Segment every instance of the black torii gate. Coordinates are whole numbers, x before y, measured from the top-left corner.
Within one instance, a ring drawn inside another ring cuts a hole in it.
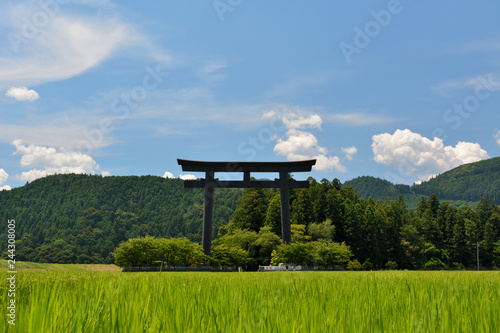
[[[292,172],[309,172],[315,164],[316,159],[290,162],[232,162],[210,161],[195,161],[191,160],[177,159],[179,165],[181,165],[183,171],[194,172],[205,172],[205,179],[193,180],[184,180],[184,188],[205,188],[204,203],[202,244],[205,254],[210,255],[211,253],[212,230],[213,198],[214,188],[279,188],[281,201],[281,216],[282,238],[283,244],[291,243],[290,207],[289,198],[289,188],[309,188],[309,181],[297,181],[288,178],[288,174]],[[215,172],[243,172],[243,181],[230,180],[228,181],[221,181],[213,176]],[[279,173],[279,178],[272,181],[251,181],[250,176],[251,172]]]

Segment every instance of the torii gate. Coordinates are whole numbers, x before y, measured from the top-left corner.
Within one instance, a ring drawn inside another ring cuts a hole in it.
[[[315,164],[316,159],[290,162],[246,162],[195,161],[191,160],[177,159],[179,165],[181,165],[183,171],[194,172],[205,172],[205,179],[193,180],[184,180],[184,188],[205,188],[204,203],[202,244],[205,254],[210,255],[211,253],[212,230],[213,198],[214,188],[279,188],[281,201],[281,216],[282,238],[283,244],[291,243],[290,205],[289,200],[289,188],[309,188],[309,181],[297,181],[288,178],[288,174],[292,172],[309,172]],[[243,172],[243,181],[230,180],[228,181],[221,181],[213,176],[215,172]],[[250,181],[250,172],[279,173],[279,178],[272,181]]]

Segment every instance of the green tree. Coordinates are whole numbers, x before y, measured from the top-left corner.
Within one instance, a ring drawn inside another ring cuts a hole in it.
[[[258,264],[261,265],[267,265],[270,263],[272,251],[276,250],[277,248],[282,242],[281,238],[277,234],[273,233],[271,227],[262,227],[258,234],[258,238],[250,245],[251,250],[250,251]]]
[[[320,266],[328,267],[341,266],[346,267],[347,264],[352,256],[349,246],[345,245],[345,243],[340,244],[329,240],[325,240],[323,239],[318,242],[313,242],[314,260],[314,264]]]
[[[229,224],[229,229],[247,229],[253,231],[258,232],[264,224],[267,208],[269,201],[269,190],[257,188],[244,188],[243,195],[240,199],[233,218]]]
[[[281,208],[280,204],[281,204],[280,194],[276,193],[271,198],[267,207],[266,212],[264,223],[264,226],[271,227],[271,230],[278,235],[281,236]]]
[[[335,232],[335,227],[332,223],[332,219],[327,219],[327,220],[321,223],[312,223],[307,227],[307,231],[313,241],[319,240],[322,239],[331,240],[334,238]]]

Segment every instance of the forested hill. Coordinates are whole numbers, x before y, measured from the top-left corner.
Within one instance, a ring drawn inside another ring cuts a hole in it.
[[[184,189],[182,179],[166,179],[155,176],[135,176],[107,177],[71,174],[50,176],[42,178],[10,191],[0,191],[0,216],[2,221],[16,219],[16,237],[23,245],[16,253],[16,259],[21,260],[59,262],[113,262],[110,254],[120,242],[130,238],[148,235],[163,237],[172,237],[185,236],[194,241],[200,241],[202,230],[203,194],[202,189]],[[226,224],[232,217],[242,191],[234,188],[215,192],[214,216],[214,235],[216,235],[219,227]],[[2,228],[0,238],[6,240],[6,228]]]
[[[352,186],[356,191],[359,196],[367,199],[371,197],[375,200],[383,201],[386,199],[393,200],[397,198],[399,194],[407,194],[411,193],[411,188],[407,185],[396,185],[386,180],[369,176],[363,176],[355,178],[344,183],[343,186]]]
[[[434,193],[442,201],[449,201],[461,203],[477,203],[483,198],[492,199],[492,203],[500,204],[500,157],[489,159],[469,164],[465,164],[446,172],[418,185],[411,186],[398,184],[394,184],[386,180],[369,176],[359,177],[348,181],[343,184],[345,186],[349,185],[353,187],[360,197],[373,199],[383,201],[384,199],[393,200],[397,198],[399,194],[403,194],[406,198],[409,207],[415,208],[419,198],[423,195],[428,197]]]
[[[417,194],[429,195],[434,193],[441,199],[454,200],[478,201],[482,198],[491,198],[493,203],[500,204],[500,157],[494,158],[473,163],[461,165],[421,184],[412,187],[412,191]]]

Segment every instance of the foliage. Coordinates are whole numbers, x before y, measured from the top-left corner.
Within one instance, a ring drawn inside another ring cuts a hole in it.
[[[19,223],[16,229],[16,259],[37,262],[68,263],[113,263],[111,252],[122,242],[132,238],[143,237],[148,235],[158,237],[185,237],[196,242],[201,242],[203,202],[203,189],[184,189],[183,181],[179,179],[169,179],[153,176],[141,176],[107,177],[69,174],[48,176],[9,191],[0,191],[0,216],[1,220],[14,219]],[[217,190],[215,192],[213,235],[217,235],[218,229],[231,219],[242,191],[235,189]],[[0,232],[0,239],[5,240],[7,229],[3,228]]]
[[[349,270],[356,271],[362,270],[362,266],[360,262],[356,259],[355,260],[349,261],[347,265],[347,269]]]
[[[310,237],[312,236],[306,235],[306,225],[302,224],[291,224],[291,238],[292,242],[303,243],[308,241],[312,238]]]
[[[424,194],[428,195],[435,193],[438,197],[449,200],[455,200],[478,201],[482,198],[491,198],[493,203],[500,204],[500,157],[497,157],[477,162],[462,165],[446,172],[419,185],[412,187],[412,191],[418,194]]]
[[[212,250],[211,257],[212,265],[217,265],[231,267],[238,267],[247,265],[251,260],[251,259],[247,251],[235,246],[232,247],[224,245],[216,245]]]
[[[425,269],[435,270],[444,269],[448,268],[448,266],[439,259],[435,257],[433,257],[424,265]]]
[[[393,261],[388,261],[385,266],[387,268],[385,269],[391,270],[395,270],[399,267],[398,266],[397,262]]]
[[[398,269],[423,269],[435,258],[445,265],[453,267],[453,262],[472,270],[476,265],[476,243],[480,243],[480,257],[482,267],[500,266],[500,256],[497,245],[500,240],[500,208],[490,199],[480,199],[474,207],[465,206],[458,208],[434,195],[420,196],[413,210],[401,193],[394,201],[361,198],[352,186],[343,186],[337,179],[316,181],[309,177],[310,188],[306,189],[294,189],[290,191],[290,205],[294,223],[292,227],[292,243],[290,247],[281,245],[279,209],[280,197],[276,190],[250,189],[243,190],[217,189],[214,210],[214,237],[213,248],[223,264],[244,264],[249,269],[257,269],[257,265],[283,262],[328,265],[331,244],[344,244],[353,255],[344,264],[356,260],[376,270],[385,268],[388,262],[396,262]],[[7,219],[15,218],[19,222],[16,231],[16,259],[40,262],[83,263],[114,262],[111,252],[122,242],[140,237],[151,236],[163,238],[185,237],[194,242],[201,242],[203,192],[195,189],[184,189],[181,180],[156,177],[108,177],[77,175],[60,175],[39,179],[20,188],[0,192],[0,215]],[[325,254],[315,254],[321,246]],[[6,238],[5,228],[0,236]]]
[[[283,263],[310,266],[321,266],[326,267],[343,266],[345,267],[352,256],[350,249],[345,243],[340,244],[329,240],[314,241],[316,242],[283,244],[279,246],[273,254],[273,263]]]
[[[189,266],[202,265],[208,261],[200,245],[192,242],[185,238],[175,238],[167,239],[161,238],[157,239],[153,237],[145,237],[143,238],[134,238],[120,244],[113,253],[116,265],[121,267],[130,266],[151,266],[156,263],[161,265],[170,266],[177,266],[182,265]]]
[[[328,240],[333,239],[333,238],[335,234],[335,227],[332,223],[332,219],[326,219],[324,222],[320,223],[312,223],[307,227],[307,231],[310,236],[311,236],[311,240],[316,241],[321,239],[325,239]]]
[[[370,258],[369,258],[365,260],[362,265],[362,269],[367,271],[372,270],[374,266],[373,264],[370,260]]]

